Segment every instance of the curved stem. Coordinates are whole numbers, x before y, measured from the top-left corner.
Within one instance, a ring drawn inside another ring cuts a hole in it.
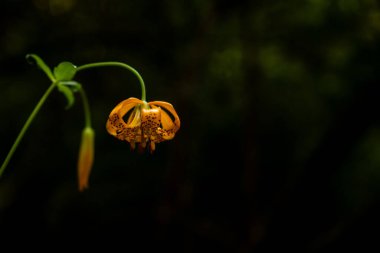
[[[76,68],[77,72],[81,70],[97,67],[111,66],[115,66],[122,67],[127,69],[137,76],[138,79],[140,83],[142,92],[141,96],[141,100],[146,101],[146,96],[145,85],[143,80],[141,76],[138,72],[137,70],[126,64],[118,62],[101,62],[97,63],[92,63],[83,65]]]
[[[91,115],[90,108],[86,93],[85,92],[83,88],[81,87],[79,91],[79,92],[81,96],[83,105],[85,120],[85,127],[91,127]]]
[[[56,84],[54,81],[45,92],[30,115],[25,123],[16,139],[11,148],[0,169],[0,178],[3,173],[9,162],[20,142],[25,134],[28,128],[31,124],[37,114],[49,95],[56,86]]]

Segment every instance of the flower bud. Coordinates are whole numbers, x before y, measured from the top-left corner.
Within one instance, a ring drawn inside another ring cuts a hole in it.
[[[90,173],[92,168],[94,157],[94,140],[95,134],[94,130],[90,127],[85,127],[82,132],[82,138],[79,152],[78,169],[78,181],[79,191],[82,191],[88,188],[88,181]]]

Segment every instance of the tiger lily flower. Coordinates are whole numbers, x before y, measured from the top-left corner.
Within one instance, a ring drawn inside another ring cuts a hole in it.
[[[131,149],[135,149],[136,143],[142,148],[145,148],[148,143],[150,152],[155,151],[155,144],[164,141],[173,139],[180,126],[180,120],[174,108],[170,103],[159,101],[146,102],[132,97],[120,102],[110,113],[106,126],[107,131],[112,135],[121,140],[124,140],[130,143]],[[123,118],[128,112],[129,114],[127,121],[125,122]]]

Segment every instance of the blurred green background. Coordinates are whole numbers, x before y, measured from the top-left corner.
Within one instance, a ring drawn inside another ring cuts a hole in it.
[[[130,64],[142,74],[147,86],[147,100],[166,100],[174,105],[181,119],[182,127],[172,141],[158,144],[155,154],[131,152],[128,144],[117,140],[105,132],[105,123],[110,112],[117,103],[126,98],[140,96],[138,80],[130,73],[120,68],[106,68],[84,71],[76,76],[88,92],[96,133],[96,156],[88,190],[79,194],[76,183],[76,165],[81,131],[84,124],[82,108],[79,99],[72,110],[63,110],[67,102],[59,92],[53,92],[28,131],[0,181],[0,230],[3,245],[10,238],[22,239],[38,236],[35,245],[44,245],[44,240],[68,243],[75,240],[89,246],[121,244],[126,251],[137,245],[142,250],[163,250],[173,252],[274,252],[290,250],[300,252],[333,252],[349,250],[364,252],[371,247],[378,247],[380,175],[380,63],[380,3],[375,0],[204,1],[54,0],[5,0],[1,2],[0,45],[0,118],[0,160],[4,159],[24,122],[50,82],[40,70],[26,62],[25,54],[37,53],[52,67],[65,60],[78,65],[102,61],[120,61]]]

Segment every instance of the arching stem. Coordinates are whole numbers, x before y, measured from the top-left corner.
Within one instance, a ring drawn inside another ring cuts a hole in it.
[[[97,63],[93,63],[87,64],[77,67],[77,72],[82,70],[91,68],[109,66],[114,66],[121,67],[127,69],[133,73],[138,79],[140,83],[141,89],[141,99],[142,101],[146,101],[146,96],[145,85],[143,80],[141,76],[138,72],[137,70],[136,70],[132,67],[124,63],[118,62],[101,62]]]

